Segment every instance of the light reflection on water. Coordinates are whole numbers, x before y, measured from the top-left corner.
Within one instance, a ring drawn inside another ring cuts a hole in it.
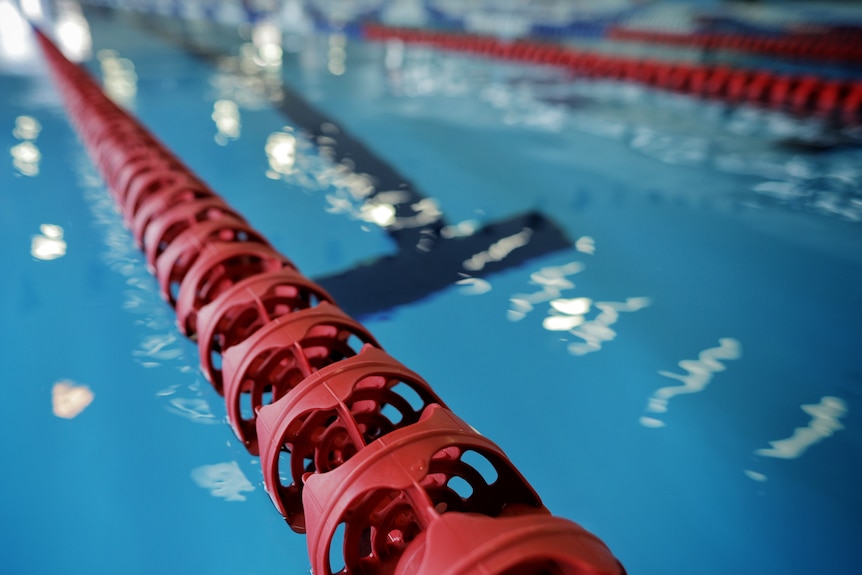
[[[91,57],[92,47],[92,40],[89,25],[82,12],[80,5],[76,2],[60,1],[55,6],[57,13],[54,26],[55,38],[60,48],[67,58],[75,62],[81,62]]]
[[[839,420],[847,414],[848,409],[846,403],[841,398],[830,396],[825,396],[816,404],[802,405],[801,409],[812,417],[807,426],[796,428],[790,437],[769,442],[770,447],[756,450],[755,454],[767,457],[786,459],[792,459],[797,458],[804,454],[810,447],[826,438],[830,437],[837,431],[844,429],[844,425]]]
[[[473,255],[462,263],[464,269],[471,272],[480,271],[489,263],[500,262],[515,250],[528,244],[533,232],[530,228],[525,228],[517,233],[500,239],[493,243],[488,249]]]
[[[268,161],[270,169],[266,174],[269,179],[277,179],[282,176],[289,176],[293,173],[296,162],[296,152],[297,140],[290,128],[285,128],[285,130],[271,134],[267,140],[265,147],[265,151]]]
[[[168,411],[182,417],[190,420],[195,423],[208,424],[219,424],[224,422],[215,417],[208,402],[200,397],[193,398],[179,397],[171,397],[168,401]],[[156,397],[167,397],[177,390],[170,390],[170,392],[164,391],[158,393]]]
[[[391,232],[404,229],[428,227],[442,219],[442,210],[435,198],[418,198],[402,190],[378,190],[369,174],[358,171],[350,158],[337,159],[338,127],[324,121],[317,136],[311,136],[290,126],[286,126],[268,136],[264,149],[268,164],[265,174],[268,179],[281,179],[307,192],[325,192],[326,212],[333,214],[343,214]],[[237,103],[237,109],[249,107],[256,109],[266,105],[264,94],[271,102],[282,98],[280,66],[269,69],[260,62],[258,41],[241,46],[238,58],[225,57],[219,58],[218,71],[210,79],[219,101],[229,99]],[[341,59],[346,58],[347,38],[342,34],[333,34],[326,39],[330,73],[343,74]],[[448,237],[469,235],[478,227],[465,222],[456,226],[447,226]],[[422,252],[430,249],[430,239],[422,238],[415,245]],[[316,54],[316,47],[309,47],[302,55]],[[261,38],[269,38],[271,31],[259,34]],[[369,231],[374,228],[362,226],[362,230]],[[257,26],[252,32],[253,38],[258,32]],[[272,33],[272,41],[281,41]]]
[[[137,346],[130,354],[142,368],[155,369],[171,368],[185,374],[194,374],[197,364],[193,353],[187,353],[182,339],[178,337],[174,323],[174,317],[162,300],[157,286],[131,236],[125,226],[113,200],[90,162],[81,156],[77,164],[82,188],[96,228],[104,239],[104,261],[110,269],[125,278],[126,288],[123,293],[122,309],[136,316],[135,323],[142,333]],[[196,423],[208,424],[221,423],[202,394],[200,376],[190,384],[182,387],[174,386],[154,392],[155,396],[164,400],[168,411]]]
[[[651,299],[647,297],[631,297],[622,302],[606,301],[595,302],[594,308],[600,311],[593,319],[583,322],[568,332],[584,341],[580,342],[573,342],[568,345],[568,350],[571,355],[581,356],[601,350],[603,344],[616,338],[617,332],[610,327],[618,321],[621,312],[634,312],[645,308],[651,305]]]
[[[595,242],[593,238],[589,236],[582,236],[576,240],[575,245],[575,249],[580,252],[590,255],[595,255]]]
[[[839,397],[829,396],[823,396],[817,404],[801,405],[801,410],[812,417],[806,426],[795,428],[790,436],[784,439],[769,441],[769,447],[755,450],[754,454],[758,456],[781,459],[796,459],[802,456],[811,447],[846,427],[840,420],[847,415],[848,407],[845,401]],[[768,479],[766,474],[746,468],[743,472],[754,481],[763,482]]]
[[[16,118],[12,134],[20,142],[10,148],[10,153],[13,159],[13,165],[20,174],[31,177],[39,174],[41,158],[41,153],[35,142],[41,132],[42,126],[34,117],[23,115]]]
[[[722,361],[739,359],[742,355],[742,347],[740,342],[733,338],[720,338],[718,347],[709,348],[700,352],[697,360],[682,360],[677,364],[687,373],[681,374],[663,370],[658,372],[661,376],[680,381],[682,385],[664,387],[655,391],[648,401],[647,411],[653,414],[667,413],[669,400],[678,395],[702,392],[712,380],[715,373],[723,371],[727,368]],[[640,418],[641,425],[651,428],[665,427],[665,422],[653,416],[644,416]]]
[[[283,53],[282,46],[282,34],[280,29],[274,22],[264,21],[255,25],[252,31],[252,42],[257,52],[254,59],[254,63],[261,67],[268,67],[277,68],[281,66]]]
[[[548,307],[541,327],[550,332],[563,332],[576,337],[579,341],[572,341],[566,346],[570,355],[581,356],[601,350],[604,344],[616,338],[617,333],[611,326],[617,323],[621,313],[638,311],[651,305],[652,301],[650,297],[630,297],[623,301],[596,301],[588,297],[563,298],[563,291],[575,289],[575,284],[567,278],[587,268],[583,262],[573,261],[566,264],[541,268],[530,275],[530,284],[542,286],[540,290],[530,293],[517,293],[510,296],[507,317],[510,321],[521,321],[539,304],[548,302]],[[586,236],[589,240],[582,243],[585,253],[594,253],[595,242]]]
[[[334,34],[329,37],[327,57],[327,68],[330,73],[336,76],[343,75],[346,71],[346,65],[347,53],[346,49],[347,41],[345,34]]]
[[[567,278],[584,270],[586,266],[581,262],[574,261],[560,266],[551,266],[542,268],[530,275],[530,284],[542,286],[538,291],[526,294],[522,293],[513,294],[510,299],[510,308],[507,313],[507,318],[511,321],[519,321],[525,318],[527,314],[533,310],[535,305],[560,297],[563,290],[575,288],[575,284]]]
[[[45,261],[53,260],[61,257],[65,255],[67,250],[67,244],[64,238],[64,231],[61,226],[52,224],[42,224],[40,227],[41,234],[33,236],[31,242],[31,254],[34,258]]]
[[[134,65],[131,60],[121,57],[116,50],[102,49],[97,54],[101,69],[103,85],[106,95],[119,105],[131,110],[134,109],[137,90],[137,76]]]
[[[492,285],[487,280],[480,278],[466,277],[457,281],[456,284],[459,288],[459,293],[466,295],[480,295],[488,292],[492,290]]]
[[[73,380],[62,380],[55,383],[52,388],[52,410],[55,416],[66,419],[70,419],[74,418],[84,411],[94,400],[94,394],[88,386],[76,384]]]
[[[13,64],[19,64],[26,63],[34,59],[36,55],[36,50],[28,24],[16,8],[15,3],[10,0],[0,0],[0,63],[7,61]]]
[[[440,236],[445,239],[449,239],[459,237],[465,237],[473,235],[480,227],[480,221],[473,219],[462,221],[456,224],[445,225],[440,232]]]
[[[239,108],[234,101],[227,99],[221,99],[214,102],[213,109],[211,116],[217,128],[217,133],[214,138],[217,144],[224,146],[230,141],[239,139],[241,131],[241,122]]]
[[[19,3],[22,11],[25,16],[32,21],[38,23],[44,18],[44,13],[41,0],[21,0]]]
[[[37,146],[32,141],[24,141],[14,146],[9,150],[13,158],[13,165],[22,175],[29,176],[36,176],[39,172],[39,165],[41,158],[41,154]]]
[[[236,461],[231,461],[209,465],[205,465],[192,469],[191,478],[198,486],[209,491],[212,496],[232,502],[246,501],[247,497],[244,493],[251,492],[256,489],[245,476]]]
[[[15,126],[12,133],[14,137],[20,140],[35,140],[38,136],[42,128],[40,123],[35,118],[25,115],[16,117]]]
[[[272,133],[268,138],[264,149],[268,162],[267,178],[281,179],[308,192],[325,192],[326,213],[346,215],[391,231],[428,226],[440,220],[442,213],[437,200],[433,198],[424,198],[407,204],[413,196],[401,190],[376,190],[370,175],[356,171],[350,159],[334,162],[334,140],[327,136],[320,136],[313,142],[305,135],[294,131],[293,127],[287,126],[280,131]],[[459,228],[449,230],[466,235],[476,229],[466,222]],[[327,125],[329,130],[338,130],[335,126]]]

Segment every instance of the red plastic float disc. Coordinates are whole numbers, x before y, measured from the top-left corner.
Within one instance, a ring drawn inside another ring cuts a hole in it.
[[[367,343],[380,347],[373,336],[361,325],[331,303],[324,302],[317,306],[278,317],[255,331],[245,340],[227,349],[223,355],[223,390],[229,418],[237,436],[252,454],[257,454],[257,438],[255,424],[256,410],[264,404],[263,394],[271,394],[270,402],[280,398],[317,370],[354,355]]]
[[[331,296],[317,284],[309,280],[290,267],[279,270],[258,274],[245,279],[228,289],[213,301],[200,309],[197,318],[199,356],[203,373],[219,394],[223,394],[221,366],[223,352],[232,346],[245,340],[259,328],[282,315],[303,309],[312,308],[322,302],[334,303]]]
[[[148,195],[141,204],[131,226],[131,230],[140,248],[144,250],[149,264],[154,265],[155,260],[173,239],[194,222],[216,219],[225,215],[229,215],[244,221],[242,217],[205,186],[197,182],[180,182]],[[154,241],[154,247],[150,249],[147,239]]]
[[[204,250],[232,242],[252,242],[268,245],[265,239],[243,220],[229,215],[212,220],[196,221],[189,225],[176,237],[170,243],[158,257],[155,263],[156,277],[159,284],[162,297],[175,308],[177,303],[177,292],[180,285],[195,262]]]
[[[452,512],[442,515],[415,539],[398,562],[393,575],[471,575],[480,574],[517,575],[530,574],[625,575],[625,570],[613,557],[603,542],[574,522],[544,514],[491,518],[478,515]]]
[[[393,573],[403,552],[416,537],[439,519],[441,514],[452,511],[498,517],[511,513],[521,515],[546,512],[538,496],[497,446],[443,407],[430,405],[417,423],[395,431],[369,444],[341,466],[326,473],[310,473],[306,475],[302,497],[312,569],[317,575],[330,575],[334,573],[329,561],[331,547],[335,544],[343,548],[344,560],[343,574]],[[474,454],[492,468],[496,478],[489,483],[479,469],[462,459],[466,453]],[[340,524],[344,526],[344,542],[333,541]],[[458,488],[452,481],[456,476],[469,485],[469,489]]]
[[[287,268],[295,269],[294,265],[289,259],[275,251],[272,247],[265,243],[254,243],[250,237],[248,241],[227,243],[223,242],[210,243],[205,246],[179,285],[179,294],[176,301],[177,324],[181,331],[189,337],[194,338],[197,332],[196,325],[197,312],[205,305],[211,302],[230,287],[246,278],[262,273]]]
[[[309,472],[324,473],[336,468],[369,443],[397,429],[416,423],[426,408],[432,404],[445,405],[424,380],[378,348],[366,344],[357,355],[324,367],[309,376],[290,392],[270,404],[262,406],[257,413],[257,434],[265,485],[274,504],[295,532],[305,533],[305,521],[302,509],[302,477]],[[288,454],[290,461],[288,469],[280,469],[280,456]],[[413,404],[404,394],[402,384],[411,390]],[[281,476],[292,478],[286,486]]]

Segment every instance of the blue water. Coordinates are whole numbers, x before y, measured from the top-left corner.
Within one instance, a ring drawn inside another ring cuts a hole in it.
[[[325,143],[298,136],[293,166],[279,174],[265,152],[272,135],[298,126],[269,99],[283,83],[405,176],[442,214],[453,235],[536,210],[563,229],[572,246],[483,277],[475,267],[462,266],[462,279],[415,302],[370,313],[363,322],[391,354],[425,377],[459,415],[501,445],[555,514],[574,519],[603,538],[632,574],[857,573],[860,560],[862,368],[857,350],[862,339],[862,150],[852,129],[832,136],[841,145],[814,153],[798,143],[826,137],[818,122],[665,95],[629,86],[572,81],[561,72],[395,45],[371,44],[334,37],[287,38],[282,64],[263,69],[241,55],[240,38],[205,27],[162,23],[157,35],[132,19],[86,13],[93,49],[85,64],[99,77],[125,77],[125,102],[143,122],[311,277],[327,277],[405,249],[362,211],[361,186],[326,159]],[[285,526],[264,492],[258,464],[232,437],[221,401],[196,371],[196,349],[175,330],[173,317],[66,118],[37,52],[0,63],[0,171],[0,225],[3,394],[0,423],[6,439],[0,497],[3,573],[308,573],[305,540]],[[220,57],[197,57],[167,38],[182,30]],[[234,101],[241,127],[214,123],[214,103]],[[78,414],[63,410],[76,398],[83,407]]]

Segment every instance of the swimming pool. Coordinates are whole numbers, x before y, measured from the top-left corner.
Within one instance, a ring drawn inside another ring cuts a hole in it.
[[[851,132],[834,148],[814,153],[800,145],[820,129],[810,121],[604,82],[574,82],[559,70],[494,61],[395,43],[373,44],[337,35],[294,38],[277,66],[251,45],[206,26],[87,12],[94,53],[88,64],[143,122],[311,277],[317,278],[402,362],[424,376],[459,415],[502,446],[554,513],[576,520],[603,538],[632,573],[820,571],[851,574],[858,563],[859,398],[860,152]],[[287,529],[262,490],[259,467],[225,426],[223,404],[197,372],[197,351],[173,327],[174,318],[70,127],[38,57],[4,68],[2,122],[7,161],[0,171],[1,237],[9,280],[2,283],[6,398],[0,415],[9,440],[2,502],[5,542],[0,560],[13,572],[308,572],[304,538]],[[379,160],[371,176],[405,178],[418,219],[395,226],[398,201],[362,201],[370,180],[337,160],[347,133]],[[327,122],[329,133],[304,138],[303,103]],[[442,240],[484,235],[484,248],[463,255]],[[422,231],[443,220],[439,243],[427,243]]]

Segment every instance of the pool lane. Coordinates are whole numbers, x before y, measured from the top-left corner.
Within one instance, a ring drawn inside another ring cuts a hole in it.
[[[460,98],[399,99],[389,113],[372,114],[373,99],[343,83],[374,71],[373,47],[341,78],[285,66],[292,86],[370,145],[462,222],[481,207],[493,219],[532,206],[553,214],[581,250],[562,251],[488,278],[488,291],[464,283],[366,322],[391,353],[428,379],[461,416],[503,446],[554,511],[581,522],[607,540],[633,573],[741,572],[853,572],[860,559],[853,537],[860,527],[858,410],[859,265],[838,237],[859,238],[854,224],[775,202],[746,208],[725,198],[753,199],[761,175],[726,175],[707,163],[681,167],[661,160],[655,137],[637,150],[602,136],[546,132],[520,125],[470,135],[482,117],[470,93]],[[169,564],[178,571],[282,571],[288,564],[303,572],[304,542],[276,520],[255,476],[255,463],[241,457],[224,425],[198,425],[222,417],[217,400],[193,386],[194,354],[169,338],[174,333],[127,237],[98,198],[98,184],[68,184],[85,166],[45,167],[79,150],[62,120],[48,121],[26,92],[13,115],[31,114],[44,124],[36,145],[52,141],[62,127],[68,139],[61,150],[44,155],[43,172],[28,180],[7,163],[3,182],[12,186],[16,217],[9,217],[9,254],[20,282],[7,284],[9,322],[23,326],[2,357],[16,380],[36,382],[14,388],[2,420],[11,427],[40,430],[9,453],[18,462],[47,445],[52,474],[31,481],[29,467],[14,471],[3,501],[18,526],[4,564],[18,566],[33,558],[42,570],[97,571],[121,564],[126,572],[150,572]],[[112,48],[135,63],[139,89],[134,104],[148,125],[307,271],[319,276],[395,250],[388,235],[365,222],[326,212],[323,197],[284,179],[267,179],[266,141],[285,119],[264,104],[242,109],[242,135],[224,147],[214,141],[213,108],[227,79],[125,23],[91,21],[97,48]],[[69,379],[96,392],[94,402],[72,421],[62,420],[47,411],[52,385]],[[33,260],[28,253],[42,223],[60,224],[70,249],[56,261]],[[219,477],[236,477],[233,460],[257,492],[231,482],[242,503],[217,496]],[[427,138],[419,147],[427,161],[417,162],[406,137],[389,139],[396,125]],[[465,164],[496,165],[498,172],[451,171],[445,149]],[[45,338],[70,342],[49,362],[44,360]],[[512,157],[526,158],[544,174],[524,176]],[[38,555],[46,538],[56,540],[56,558]],[[580,320],[584,322],[561,332],[542,327]],[[60,200],[77,204],[77,210],[50,212]],[[486,151],[473,162],[466,152],[479,142]],[[102,550],[110,531],[118,531],[115,549]],[[117,429],[134,436],[134,458]],[[476,183],[475,189],[451,186],[453,180]],[[821,165],[804,156],[793,167]],[[251,94],[232,84],[237,101]],[[537,185],[505,187],[506,179]],[[646,428],[644,416],[665,424]],[[236,548],[260,550],[240,556]]]

